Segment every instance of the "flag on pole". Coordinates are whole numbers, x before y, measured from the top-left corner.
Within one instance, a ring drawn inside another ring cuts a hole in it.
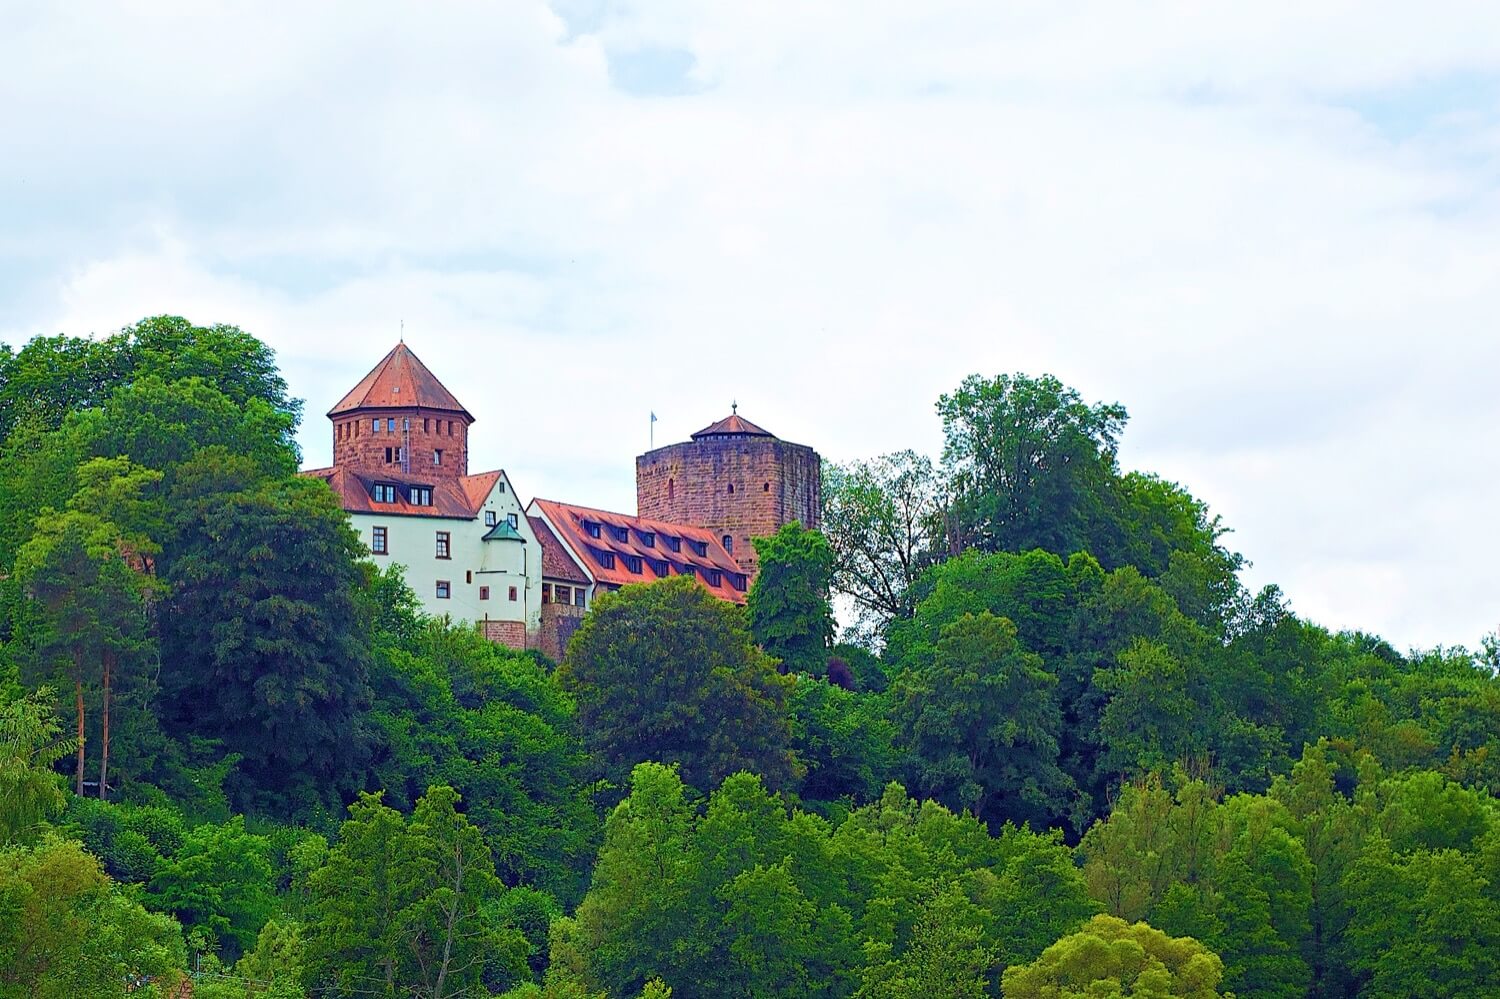
[[[655,411],[650,411],[650,437],[649,444],[654,450],[654,425],[658,418],[654,412]]]

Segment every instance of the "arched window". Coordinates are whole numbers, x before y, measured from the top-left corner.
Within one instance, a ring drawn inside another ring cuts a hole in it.
[[[735,492],[733,483],[730,483],[727,488],[727,492],[731,495]]]
[[[667,497],[669,501],[673,500],[675,495],[675,487],[673,479],[669,478],[667,489]]]
[[[727,534],[722,537],[722,543],[724,548],[729,554],[733,554],[733,540],[732,536]]]
[[[769,481],[763,484],[763,492],[769,492],[770,485]]]

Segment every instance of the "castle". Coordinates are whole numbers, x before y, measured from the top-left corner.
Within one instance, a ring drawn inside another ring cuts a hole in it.
[[[403,342],[392,350],[328,412],[333,434],[333,466],[304,472],[330,484],[375,563],[400,563],[425,612],[473,622],[489,639],[517,649],[536,648],[557,660],[598,593],[671,575],[689,575],[721,599],[743,603],[757,569],[752,539],[771,534],[790,521],[819,526],[821,461],[813,448],[783,441],[734,412],[683,441],[636,457],[637,515],[619,513],[536,497],[524,506],[504,470],[468,473],[468,433],[475,419]]]

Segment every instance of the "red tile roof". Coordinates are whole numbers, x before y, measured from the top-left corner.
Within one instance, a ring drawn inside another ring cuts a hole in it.
[[[735,586],[736,580],[748,588],[748,576],[708,530],[537,498],[532,502],[545,516],[557,534],[586,565],[597,581],[611,586],[653,581],[665,574],[680,575],[691,569],[697,581],[715,595],[730,602],[745,603],[746,591]],[[631,572],[626,557],[641,558],[641,573]],[[599,524],[600,537],[591,536],[584,524]],[[601,553],[614,554],[614,567],[606,567]],[[680,540],[680,550],[673,551],[668,542],[669,537]],[[627,534],[623,541],[610,531],[610,527]],[[695,552],[689,542],[700,544],[704,554]],[[654,537],[654,546],[645,545],[646,534]],[[718,584],[711,583],[709,573],[719,574]]]
[[[300,474],[323,479],[339,495],[344,510],[351,513],[380,514],[458,519],[475,519],[501,472],[495,471],[468,476],[458,479],[425,479],[397,474],[377,475],[354,471],[345,467],[309,469]],[[408,488],[413,485],[431,487],[433,502],[431,506],[414,505],[408,502]],[[395,502],[376,502],[373,497],[373,486],[378,483],[397,485]]]
[[[364,409],[417,408],[461,414],[472,423],[472,416],[403,342],[390,351],[344,398],[329,411],[328,417]]]
[[[528,520],[542,547],[542,570],[544,578],[580,584],[587,584],[591,581],[575,562],[541,517],[528,516]]]
[[[710,425],[690,436],[694,439],[715,436],[742,436],[775,437],[770,432],[738,416],[736,412],[725,418]]]

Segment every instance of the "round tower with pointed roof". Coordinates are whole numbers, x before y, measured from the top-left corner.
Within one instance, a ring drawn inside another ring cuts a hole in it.
[[[752,539],[773,534],[792,520],[814,529],[820,526],[821,457],[811,447],[786,441],[739,415],[735,405],[730,415],[691,435],[691,440],[655,449],[636,458],[638,515],[712,530],[747,573],[754,575],[757,565]]]
[[[328,414],[334,433],[334,466],[372,475],[424,481],[461,478],[468,473],[467,431],[474,418],[403,342],[388,353]]]

